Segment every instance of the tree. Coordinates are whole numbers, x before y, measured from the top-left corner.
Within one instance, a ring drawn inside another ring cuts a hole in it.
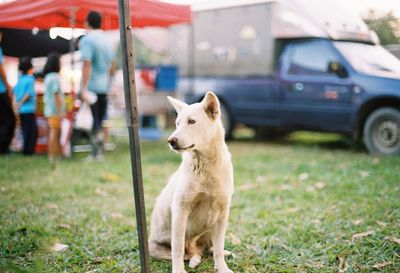
[[[382,45],[393,44],[400,44],[400,32],[399,34],[400,26],[400,19],[395,16],[391,11],[383,15],[378,16],[374,10],[369,10],[367,17],[364,18],[365,23],[367,24],[370,29],[376,32],[379,38]]]

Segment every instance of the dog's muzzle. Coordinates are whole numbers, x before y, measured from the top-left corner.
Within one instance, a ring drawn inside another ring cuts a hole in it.
[[[179,149],[178,143],[178,139],[175,137],[171,137],[173,138],[169,138],[168,141],[169,145],[174,149]]]
[[[172,137],[168,139],[168,142],[171,147],[175,150],[177,151],[181,151],[193,148],[195,145],[193,144],[187,147],[180,147],[178,141],[179,140],[175,137]]]

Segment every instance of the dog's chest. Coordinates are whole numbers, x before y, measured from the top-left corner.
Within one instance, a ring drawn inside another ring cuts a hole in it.
[[[199,193],[196,197],[192,206],[192,209],[188,221],[187,231],[194,236],[197,234],[199,234],[211,229],[215,224],[223,211],[229,206],[229,197],[222,195],[209,195],[205,193]]]

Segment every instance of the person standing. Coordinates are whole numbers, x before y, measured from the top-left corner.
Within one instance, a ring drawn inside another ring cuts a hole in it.
[[[2,50],[0,46],[0,155],[9,153],[9,147],[11,142],[14,135],[15,128],[16,124],[16,120],[14,112],[12,106],[12,89],[8,82],[5,70],[3,64],[3,55]],[[0,31],[0,45],[1,45],[2,34]]]
[[[23,136],[23,155],[31,155],[35,153],[35,149],[38,131],[36,120],[36,94],[34,89],[35,79],[33,75],[33,66],[30,57],[24,57],[20,58],[18,69],[19,69],[20,73],[16,86],[14,88],[14,93],[16,100],[17,106],[17,110],[19,114],[21,127]]]
[[[92,147],[92,154],[89,160],[98,160],[102,159],[104,140],[102,133],[102,124],[106,116],[107,106],[107,95],[110,89],[110,81],[111,77],[115,71],[114,51],[109,39],[101,28],[102,18],[100,14],[96,11],[92,11],[87,15],[86,22],[89,33],[79,41],[79,47],[83,64],[82,70],[81,95],[82,100],[89,102],[88,91],[94,92],[97,96],[97,101],[90,106],[93,117],[93,125],[90,139]]]
[[[45,88],[44,99],[44,114],[47,118],[49,131],[48,138],[48,156],[50,161],[53,162],[58,158],[62,156],[62,150],[60,142],[61,138],[61,131],[62,119],[64,112],[64,103],[59,76],[59,73],[61,68],[60,59],[60,54],[53,52],[48,55],[46,63],[43,71]]]

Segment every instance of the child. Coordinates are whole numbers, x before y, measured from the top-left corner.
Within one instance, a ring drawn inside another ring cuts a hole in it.
[[[48,120],[49,135],[48,142],[48,152],[49,160],[53,162],[56,158],[61,157],[62,153],[60,141],[61,135],[61,125],[64,108],[63,94],[61,90],[60,82],[59,78],[60,66],[60,54],[53,52],[48,55],[46,64],[45,65],[43,73],[45,75],[44,80],[45,85],[44,102],[44,114]]]
[[[35,78],[32,74],[33,72],[33,68],[30,57],[22,57],[20,59],[18,68],[21,73],[17,83],[14,88],[14,92],[17,104],[17,110],[19,114],[20,120],[23,136],[23,155],[30,155],[34,154],[38,131],[37,127],[35,114],[36,112],[36,95],[34,89]]]

